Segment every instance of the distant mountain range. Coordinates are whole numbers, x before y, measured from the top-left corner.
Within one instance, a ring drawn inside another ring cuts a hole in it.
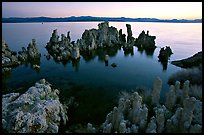
[[[59,18],[41,17],[30,17],[22,18],[14,17],[6,18],[2,18],[2,23],[16,23],[33,22],[77,22],[94,21],[107,21],[124,22],[163,22],[180,23],[202,23],[202,19],[189,20],[183,19],[173,19],[167,20],[163,19],[151,18],[133,18],[119,17],[115,18],[111,17],[102,17],[84,16],[78,16],[80,17],[70,16],[72,17]]]

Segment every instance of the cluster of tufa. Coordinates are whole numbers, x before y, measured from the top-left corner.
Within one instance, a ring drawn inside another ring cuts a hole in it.
[[[101,132],[106,133],[167,133],[171,132],[171,133],[175,132],[186,133],[200,133],[202,130],[202,101],[193,97],[193,94],[190,95],[189,92],[193,90],[190,89],[196,87],[189,87],[190,83],[189,80],[185,81],[184,85],[182,89],[180,89],[180,82],[177,81],[175,85],[171,85],[167,96],[165,104],[160,104],[159,102],[160,92],[162,88],[162,83],[161,79],[157,78],[154,83],[152,92],[150,95],[151,104],[146,104],[145,105],[146,101],[142,101],[142,96],[139,95],[137,91],[131,94],[126,93],[124,96],[119,99],[118,107],[114,107],[112,111],[107,114],[105,122],[101,125]],[[91,131],[90,128],[89,126],[89,131]],[[91,127],[92,129],[95,127]]]
[[[11,51],[5,41],[6,40],[2,40],[2,70],[3,72],[6,71],[12,70],[11,69],[12,66],[16,66],[20,64],[20,62],[18,60],[17,53],[15,51]]]
[[[41,54],[39,52],[36,46],[36,40],[34,39],[32,39],[32,42],[28,44],[27,51],[25,47],[22,47],[22,51],[19,51],[18,54],[14,51],[11,51],[8,46],[4,40],[2,40],[2,71],[7,71],[11,70],[11,68],[19,65],[22,64],[27,63],[25,64],[30,63],[33,67],[34,68],[38,68],[39,70],[40,60]]]
[[[39,52],[36,46],[36,40],[34,39],[32,39],[32,42],[28,44],[27,51],[25,47],[22,47],[22,51],[19,51],[18,54],[19,54],[18,56],[19,60],[23,63],[25,62],[25,63],[29,61],[40,61],[41,54]]]
[[[35,83],[35,86],[30,87],[25,93],[21,95],[18,93],[11,93],[4,95],[2,95],[2,126],[4,131],[10,133],[57,133],[59,129],[59,126],[62,121],[64,125],[68,119],[68,118],[66,114],[66,106],[62,105],[59,100],[58,93],[60,92],[56,89],[52,89],[50,84],[44,79],[43,79],[38,82]]]
[[[112,47],[118,44],[119,42],[118,33],[117,28],[113,27],[114,26],[109,27],[109,22],[98,23],[98,29],[94,29],[94,28],[89,30],[85,30],[83,34],[82,33],[82,38],[77,40],[77,44],[79,45],[81,50],[91,50],[95,49],[99,47]]]
[[[148,49],[155,49],[155,36],[149,36],[148,33],[143,35],[143,31],[136,40],[133,36],[133,35],[130,24],[126,24],[127,32],[127,37],[126,39],[126,35],[122,33],[122,29],[121,28],[118,32],[117,28],[110,26],[108,21],[103,22],[98,24],[98,29],[94,28],[87,30],[87,29],[82,33],[82,37],[79,39],[77,39],[76,44],[73,40],[71,43],[70,35],[70,31],[69,30],[66,37],[64,34],[61,34],[61,40],[59,40],[59,35],[58,37],[57,29],[53,30],[52,36],[46,46],[48,53],[46,57],[48,59],[50,59],[50,54],[54,59],[55,61],[65,63],[70,60],[70,57],[72,60],[76,60],[81,57],[79,56],[82,55],[86,60],[89,56],[94,55],[92,51],[99,49],[107,49],[123,48],[125,55],[127,55],[131,53],[132,56],[133,52],[133,46],[139,44],[143,46],[145,46],[141,48]],[[106,54],[105,54],[101,57],[105,57]]]
[[[59,35],[58,37],[57,29],[55,29],[55,31],[54,29],[51,37],[49,41],[46,46],[46,48],[48,52],[49,53],[48,55],[49,57],[49,54],[57,61],[66,61],[70,59],[70,58],[73,59],[78,59],[80,58],[79,47],[73,42],[75,41],[71,42],[70,33],[70,31],[69,30],[66,37],[64,34],[61,34],[61,40],[59,40]]]

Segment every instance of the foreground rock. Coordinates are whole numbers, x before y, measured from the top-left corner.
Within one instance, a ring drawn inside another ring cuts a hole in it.
[[[58,95],[59,93],[60,92],[56,89],[52,89],[50,84],[44,79],[43,79],[38,82],[35,83],[35,86],[30,87],[25,93],[21,95],[18,93],[12,93],[4,95],[2,95],[2,126],[4,131],[10,133],[56,133],[58,132],[60,123],[66,124],[67,119],[65,107],[60,103]]]
[[[192,56],[185,59],[174,61],[171,62],[171,64],[184,68],[188,68],[195,67],[201,65],[202,65],[202,51],[201,51],[197,53]]]
[[[119,100],[118,107],[114,107],[112,111],[107,114],[105,122],[101,126],[98,132],[109,133],[202,133],[202,97],[198,98],[196,93],[192,92],[198,88],[194,87],[190,87],[190,83],[187,79],[184,84],[183,88],[180,87],[180,82],[177,81],[176,85],[171,85],[168,92],[165,104],[159,104],[159,97],[162,86],[162,82],[159,78],[155,81],[153,91],[148,95],[141,95],[137,92],[133,92],[132,94],[124,93]],[[96,128],[89,123],[88,123],[87,127],[89,132],[96,132]],[[198,90],[202,93],[202,89]],[[144,97],[150,97],[148,98],[142,98]]]
[[[154,50],[156,48],[155,43],[156,36],[151,36],[150,37],[149,32],[148,30],[146,35],[144,30],[143,30],[138,37],[137,39],[136,37],[135,44],[138,48],[141,48],[149,50]]]
[[[58,37],[57,29],[55,29],[55,31],[54,29],[51,37],[49,41],[46,46],[46,48],[48,52],[49,53],[48,55],[49,57],[49,54],[55,59],[53,60],[60,61],[66,61],[70,59],[78,59],[80,58],[79,47],[73,42],[75,41],[71,42],[70,34],[69,30],[66,37],[64,34],[61,34],[61,40],[59,40],[59,35]]]

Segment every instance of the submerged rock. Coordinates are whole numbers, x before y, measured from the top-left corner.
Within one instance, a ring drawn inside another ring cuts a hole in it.
[[[68,119],[66,115],[66,110],[62,104],[60,103],[58,95],[59,91],[56,89],[51,88],[51,84],[50,84],[44,79],[43,79],[38,82],[35,83],[35,86],[30,87],[25,93],[21,95],[18,93],[13,93],[7,94],[2,96],[2,124],[3,130],[4,130],[9,133],[57,133],[59,129],[60,124],[62,121],[65,125],[67,120]]]
[[[115,68],[116,66],[117,68],[117,64],[116,63],[112,63],[111,66]]]

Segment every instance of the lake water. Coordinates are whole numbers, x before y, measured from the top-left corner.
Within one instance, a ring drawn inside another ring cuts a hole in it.
[[[139,52],[135,46],[133,54],[125,54],[123,49],[116,50],[114,49],[110,51],[111,56],[109,56],[109,65],[106,67],[104,61],[96,54],[92,57],[84,58],[82,55],[79,61],[75,63],[69,62],[66,64],[62,64],[56,63],[53,59],[47,60],[43,54],[47,54],[45,47],[51,36],[53,30],[57,29],[59,35],[64,34],[66,35],[69,30],[70,32],[71,40],[75,41],[81,37],[85,29],[97,28],[99,22],[51,22],[49,23],[2,23],[2,37],[7,43],[11,50],[20,51],[22,46],[26,47],[34,37],[36,40],[37,46],[41,53],[41,58],[40,71],[38,72],[34,70],[28,65],[21,65],[11,71],[10,73],[3,77],[3,94],[10,92],[25,92],[29,87],[33,86],[35,82],[43,78],[47,79],[52,84],[54,88],[59,88],[62,100],[68,100],[71,96],[75,97],[75,100],[78,104],[77,108],[74,109],[69,119],[71,123],[89,123],[98,124],[104,122],[107,113],[110,112],[117,103],[120,90],[121,91],[129,91],[134,89],[137,87],[145,87],[148,89],[152,89],[154,80],[157,76],[162,79],[163,83],[161,94],[162,100],[163,102],[166,93],[169,89],[167,82],[170,75],[182,69],[169,63],[166,70],[164,70],[162,64],[158,62],[158,58],[160,47],[170,46],[174,54],[170,56],[170,61],[186,58],[202,50],[202,23],[161,23],[139,22],[109,22],[109,26],[113,26],[118,29],[123,29],[123,33],[126,33],[126,23],[131,24],[133,35],[136,39],[143,30],[149,30],[149,34],[156,36],[156,48],[152,55],[145,52]],[[117,64],[116,69],[110,66],[113,62]]]

